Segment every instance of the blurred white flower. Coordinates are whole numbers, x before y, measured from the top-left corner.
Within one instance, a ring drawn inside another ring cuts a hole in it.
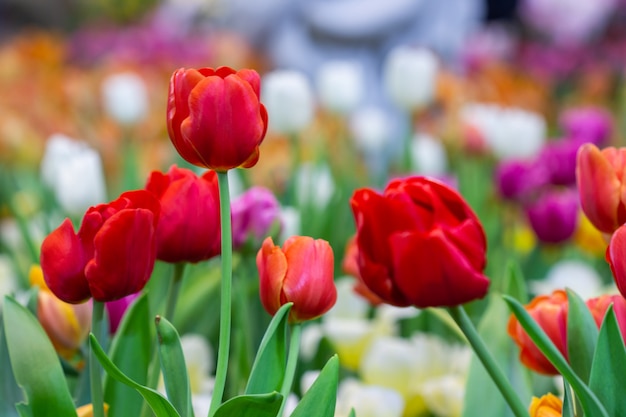
[[[297,208],[290,206],[281,207],[280,215],[281,223],[282,227],[280,232],[279,239],[280,244],[284,243],[289,237],[299,235],[301,228],[301,217],[300,212]]]
[[[308,79],[303,73],[293,70],[275,70],[264,75],[262,81],[261,100],[267,108],[269,123],[269,129],[281,133],[296,133],[307,127],[311,123],[314,113],[315,107],[313,91]]]
[[[472,103],[465,106],[461,111],[461,117],[464,123],[477,131],[486,145],[498,159],[522,158],[530,158],[538,154],[546,140],[546,122],[543,116],[536,113],[513,107],[503,107],[496,105]]]
[[[337,113],[346,114],[352,112],[360,103],[364,96],[365,85],[363,69],[360,63],[356,61],[342,60],[326,61],[318,70],[316,78],[316,87],[320,105],[329,110]]]
[[[13,267],[13,265],[9,257],[5,255],[0,255],[0,299],[5,295],[11,294],[18,289],[17,277]]]
[[[325,164],[320,164],[302,163],[298,168],[295,175],[297,199],[298,203],[301,207],[311,205],[321,210],[327,207],[335,191],[335,184],[329,166]]]
[[[569,288],[586,300],[600,295],[606,292],[601,278],[597,271],[591,265],[581,260],[571,259],[557,262],[550,269],[544,279],[540,280],[534,280],[530,282],[532,292],[536,294],[548,294],[557,289],[562,289]]]
[[[410,144],[411,160],[412,168],[413,172],[422,175],[438,177],[446,174],[448,166],[447,152],[442,142],[429,135],[422,133],[416,133],[412,139]]]
[[[383,85],[389,97],[393,103],[402,109],[409,111],[417,110],[428,105],[433,99],[435,93],[439,64],[436,55],[428,49],[399,46],[391,50],[384,62],[383,71]]]
[[[101,87],[103,106],[107,114],[119,123],[123,125],[131,125],[139,122],[147,115],[149,105],[147,88],[142,77],[135,73],[131,72],[123,72],[110,75],[103,80]]]
[[[360,369],[360,373],[364,382],[371,384],[375,383],[398,391],[412,408],[406,415],[412,415],[429,410],[442,417],[457,417],[457,410],[461,410],[465,383],[472,351],[465,346],[449,344],[438,336],[426,334],[416,334],[410,339],[395,337],[381,337],[376,339],[362,358]],[[441,387],[454,387],[449,392]]]
[[[54,134],[48,138],[40,169],[43,182],[52,190],[59,204],[63,210],[72,215],[82,215],[86,209],[93,205],[104,202],[106,198],[105,181],[101,158],[97,151],[90,147],[87,143],[78,141],[61,134]]]
[[[364,384],[353,378],[349,378],[342,381],[338,388],[335,417],[345,417],[349,416],[351,409],[355,409],[355,414],[359,417],[402,417],[405,406],[404,400],[398,392],[392,389],[375,385],[370,385]]]
[[[390,140],[390,133],[392,122],[386,112],[382,108],[371,106],[358,109],[350,118],[349,125],[353,138],[358,149],[367,154],[376,154],[380,152]]]

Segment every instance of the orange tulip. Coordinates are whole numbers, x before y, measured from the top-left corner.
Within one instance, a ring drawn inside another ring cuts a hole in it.
[[[536,297],[525,307],[527,311],[545,332],[563,355],[567,358],[567,319],[568,301],[566,292],[562,290],[556,290],[550,295],[541,295]],[[513,314],[508,323],[508,333],[520,348],[520,359],[523,364],[536,372],[548,375],[557,375],[558,371],[549,361],[529,337]]]
[[[257,255],[257,263],[260,279],[260,298],[265,309],[272,315],[276,313],[281,306],[289,302],[293,302],[293,306],[290,312],[289,321],[295,323],[314,319],[325,313],[335,304],[337,295],[333,277],[334,265],[334,258],[332,249],[327,241],[304,236],[293,236],[286,241],[282,248],[274,244],[271,237],[266,238]]]
[[[590,221],[598,230],[607,233],[612,233],[620,226],[626,222],[626,148],[608,147],[600,150],[590,142],[580,147],[577,157],[576,177],[582,208]]]
[[[562,417],[562,403],[561,399],[550,393],[549,393],[539,398],[533,397],[530,405],[529,410],[530,417]]]

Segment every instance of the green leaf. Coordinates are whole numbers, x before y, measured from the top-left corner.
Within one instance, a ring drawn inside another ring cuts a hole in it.
[[[277,392],[263,394],[245,395],[234,397],[223,403],[216,411],[214,417],[276,417],[280,409],[282,402],[282,395]]]
[[[596,396],[574,371],[560,352],[543,330],[534,320],[521,304],[516,300],[508,296],[503,296],[509,307],[518,320],[521,325],[529,336],[540,350],[572,387],[578,398],[586,415],[597,417],[609,417],[609,415]]]
[[[17,417],[18,415],[14,405],[15,404],[23,400],[23,395],[15,380],[11,366],[0,366],[0,416],[7,417]],[[8,365],[10,361],[9,355],[4,333],[4,326],[0,317],[0,364]]]
[[[184,356],[178,333],[172,324],[163,317],[157,316],[155,321],[157,330],[159,349],[159,357],[164,378],[164,382],[168,398],[178,411],[182,417],[191,417],[193,413],[191,401],[191,390]]]
[[[564,380],[564,395],[562,413],[562,417],[576,417],[574,411],[575,407],[574,406],[572,395],[571,387]]]
[[[583,382],[588,382],[598,335],[598,330],[596,322],[584,301],[575,293],[568,289],[567,340],[568,358],[570,365]]]
[[[151,331],[151,323],[148,299],[144,293],[130,305],[123,318],[112,341],[109,353],[111,360],[126,376],[140,384],[146,384],[152,345],[153,335]],[[104,383],[104,401],[110,405],[108,417],[123,417],[140,414],[143,404],[142,396],[135,390],[123,383],[117,381],[106,373]]]
[[[488,346],[495,360],[506,375],[523,403],[529,404],[532,396],[532,381],[529,372],[520,362],[518,358],[518,351],[514,342],[503,329],[506,329],[510,314],[506,304],[498,294],[489,295],[487,307],[478,326],[478,333]],[[472,355],[466,388],[463,413],[463,417],[499,417],[514,416],[500,391],[476,355]]]
[[[286,363],[286,341],[287,321],[290,309],[293,303],[287,303],[277,311],[269,325],[259,347],[250,375],[245,392],[247,394],[257,394],[275,391],[280,391],[282,385]]]
[[[528,292],[525,280],[521,269],[518,263],[513,261],[509,261],[506,266],[504,285],[504,293],[514,298],[524,304],[528,302]]]
[[[90,343],[94,353],[101,364],[109,376],[139,392],[149,405],[157,417],[181,417],[171,403],[157,391],[148,387],[142,386],[129,378],[118,368],[111,362],[93,334],[90,334]]]
[[[350,412],[348,416],[349,417],[356,417],[356,413],[354,408],[351,408]]]
[[[48,337],[33,314],[11,297],[6,296],[4,300],[3,320],[11,366],[16,380],[24,393],[30,414],[39,417],[77,416],[75,408],[57,355]],[[20,415],[27,415],[24,407],[19,407]]]
[[[589,386],[604,405],[609,415],[614,416],[622,415],[626,409],[626,377],[626,351],[617,321],[614,313],[613,306],[610,306],[605,316],[600,332],[591,371]]]
[[[333,417],[335,412],[338,381],[339,362],[338,355],[333,355],[326,364],[315,381],[303,397],[292,413],[290,417],[308,417],[312,416],[319,417]]]

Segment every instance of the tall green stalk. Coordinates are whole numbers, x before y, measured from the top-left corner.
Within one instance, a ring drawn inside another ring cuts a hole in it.
[[[222,401],[227,373],[229,357],[231,325],[232,259],[232,241],[231,218],[230,201],[228,181],[228,171],[224,172],[218,172],[218,179],[220,199],[221,246],[222,279],[221,286],[220,325],[217,361],[215,383],[209,413],[209,417],[213,416]]]
[[[283,397],[280,412],[276,415],[282,416],[288,395],[291,391],[297,365],[299,353],[302,330],[302,323],[297,323],[291,326],[291,334],[289,350],[284,379],[281,388],[281,393]]]
[[[463,306],[455,306],[448,309],[452,317],[458,325],[466,337],[470,345],[500,391],[506,401],[516,417],[529,417],[528,410],[514,390],[509,381],[487,348],[467,314]]]
[[[90,382],[91,392],[91,399],[94,417],[105,417],[102,383],[102,368],[94,353],[91,345],[90,344],[89,361]],[[92,326],[91,331],[99,341],[102,336],[105,303],[93,300],[92,311]]]

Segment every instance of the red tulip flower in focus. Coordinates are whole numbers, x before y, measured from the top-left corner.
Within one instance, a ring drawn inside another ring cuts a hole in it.
[[[609,307],[612,303],[614,312],[623,340],[626,336],[626,299],[622,296],[618,294],[610,295],[606,294],[601,296],[590,299],[585,302],[591,312],[598,327],[602,325],[604,318]]]
[[[612,235],[606,251],[606,260],[609,264],[617,287],[622,296],[626,296],[626,225],[622,225]]]
[[[580,147],[577,157],[576,177],[582,208],[588,218],[597,229],[606,233],[612,233],[619,227],[626,222],[626,194],[624,190],[626,175],[626,148],[608,147],[600,150],[590,142]]]
[[[140,291],[146,284],[153,270],[156,254],[156,231],[160,209],[158,200],[150,193],[143,190],[126,192],[113,202],[90,207],[84,215],[79,232],[75,233],[71,220],[67,219],[56,229],[45,238],[42,244],[40,259],[45,281],[52,292],[60,299],[69,303],[81,303],[92,297],[97,301],[112,301]]]
[[[260,279],[260,298],[265,309],[273,316],[281,306],[289,302],[293,302],[289,317],[290,323],[296,323],[317,318],[329,310],[336,303],[337,293],[333,278],[334,264],[334,257],[332,249],[327,241],[304,236],[293,236],[286,241],[282,248],[274,244],[271,237],[266,238],[257,255],[257,263]]]
[[[172,263],[183,262],[197,262],[217,256],[221,250],[221,241],[218,180],[216,172],[210,170],[199,176],[189,169],[180,168],[173,165],[166,174],[156,171],[152,172],[146,185],[146,190],[151,192],[161,203],[161,214],[157,229],[157,259]]]
[[[566,292],[562,290],[556,290],[550,295],[541,295],[534,298],[525,308],[530,315],[545,332],[562,354],[567,358],[567,321],[568,301]],[[515,316],[511,316],[508,325],[508,333],[520,348],[520,360],[527,367],[539,373],[547,375],[559,375],[557,370],[538,348],[527,334]]]
[[[358,262],[360,279],[370,290],[387,303],[398,306],[413,305],[420,308],[435,306],[456,306],[485,296],[488,290],[489,280],[483,273],[486,262],[486,239],[482,226],[474,213],[458,192],[438,181],[423,177],[393,180],[387,187],[382,195],[371,189],[360,189],[354,193],[351,202],[357,228]]]
[[[264,105],[260,103],[260,76],[256,71],[248,69],[237,70],[227,67],[214,68],[189,69],[182,68],[175,71],[170,80],[167,109],[167,124],[169,136],[178,153],[187,161],[194,165],[220,171],[224,171],[239,167],[249,168],[255,165],[259,157],[259,147],[265,135],[268,123],[267,112]]]

